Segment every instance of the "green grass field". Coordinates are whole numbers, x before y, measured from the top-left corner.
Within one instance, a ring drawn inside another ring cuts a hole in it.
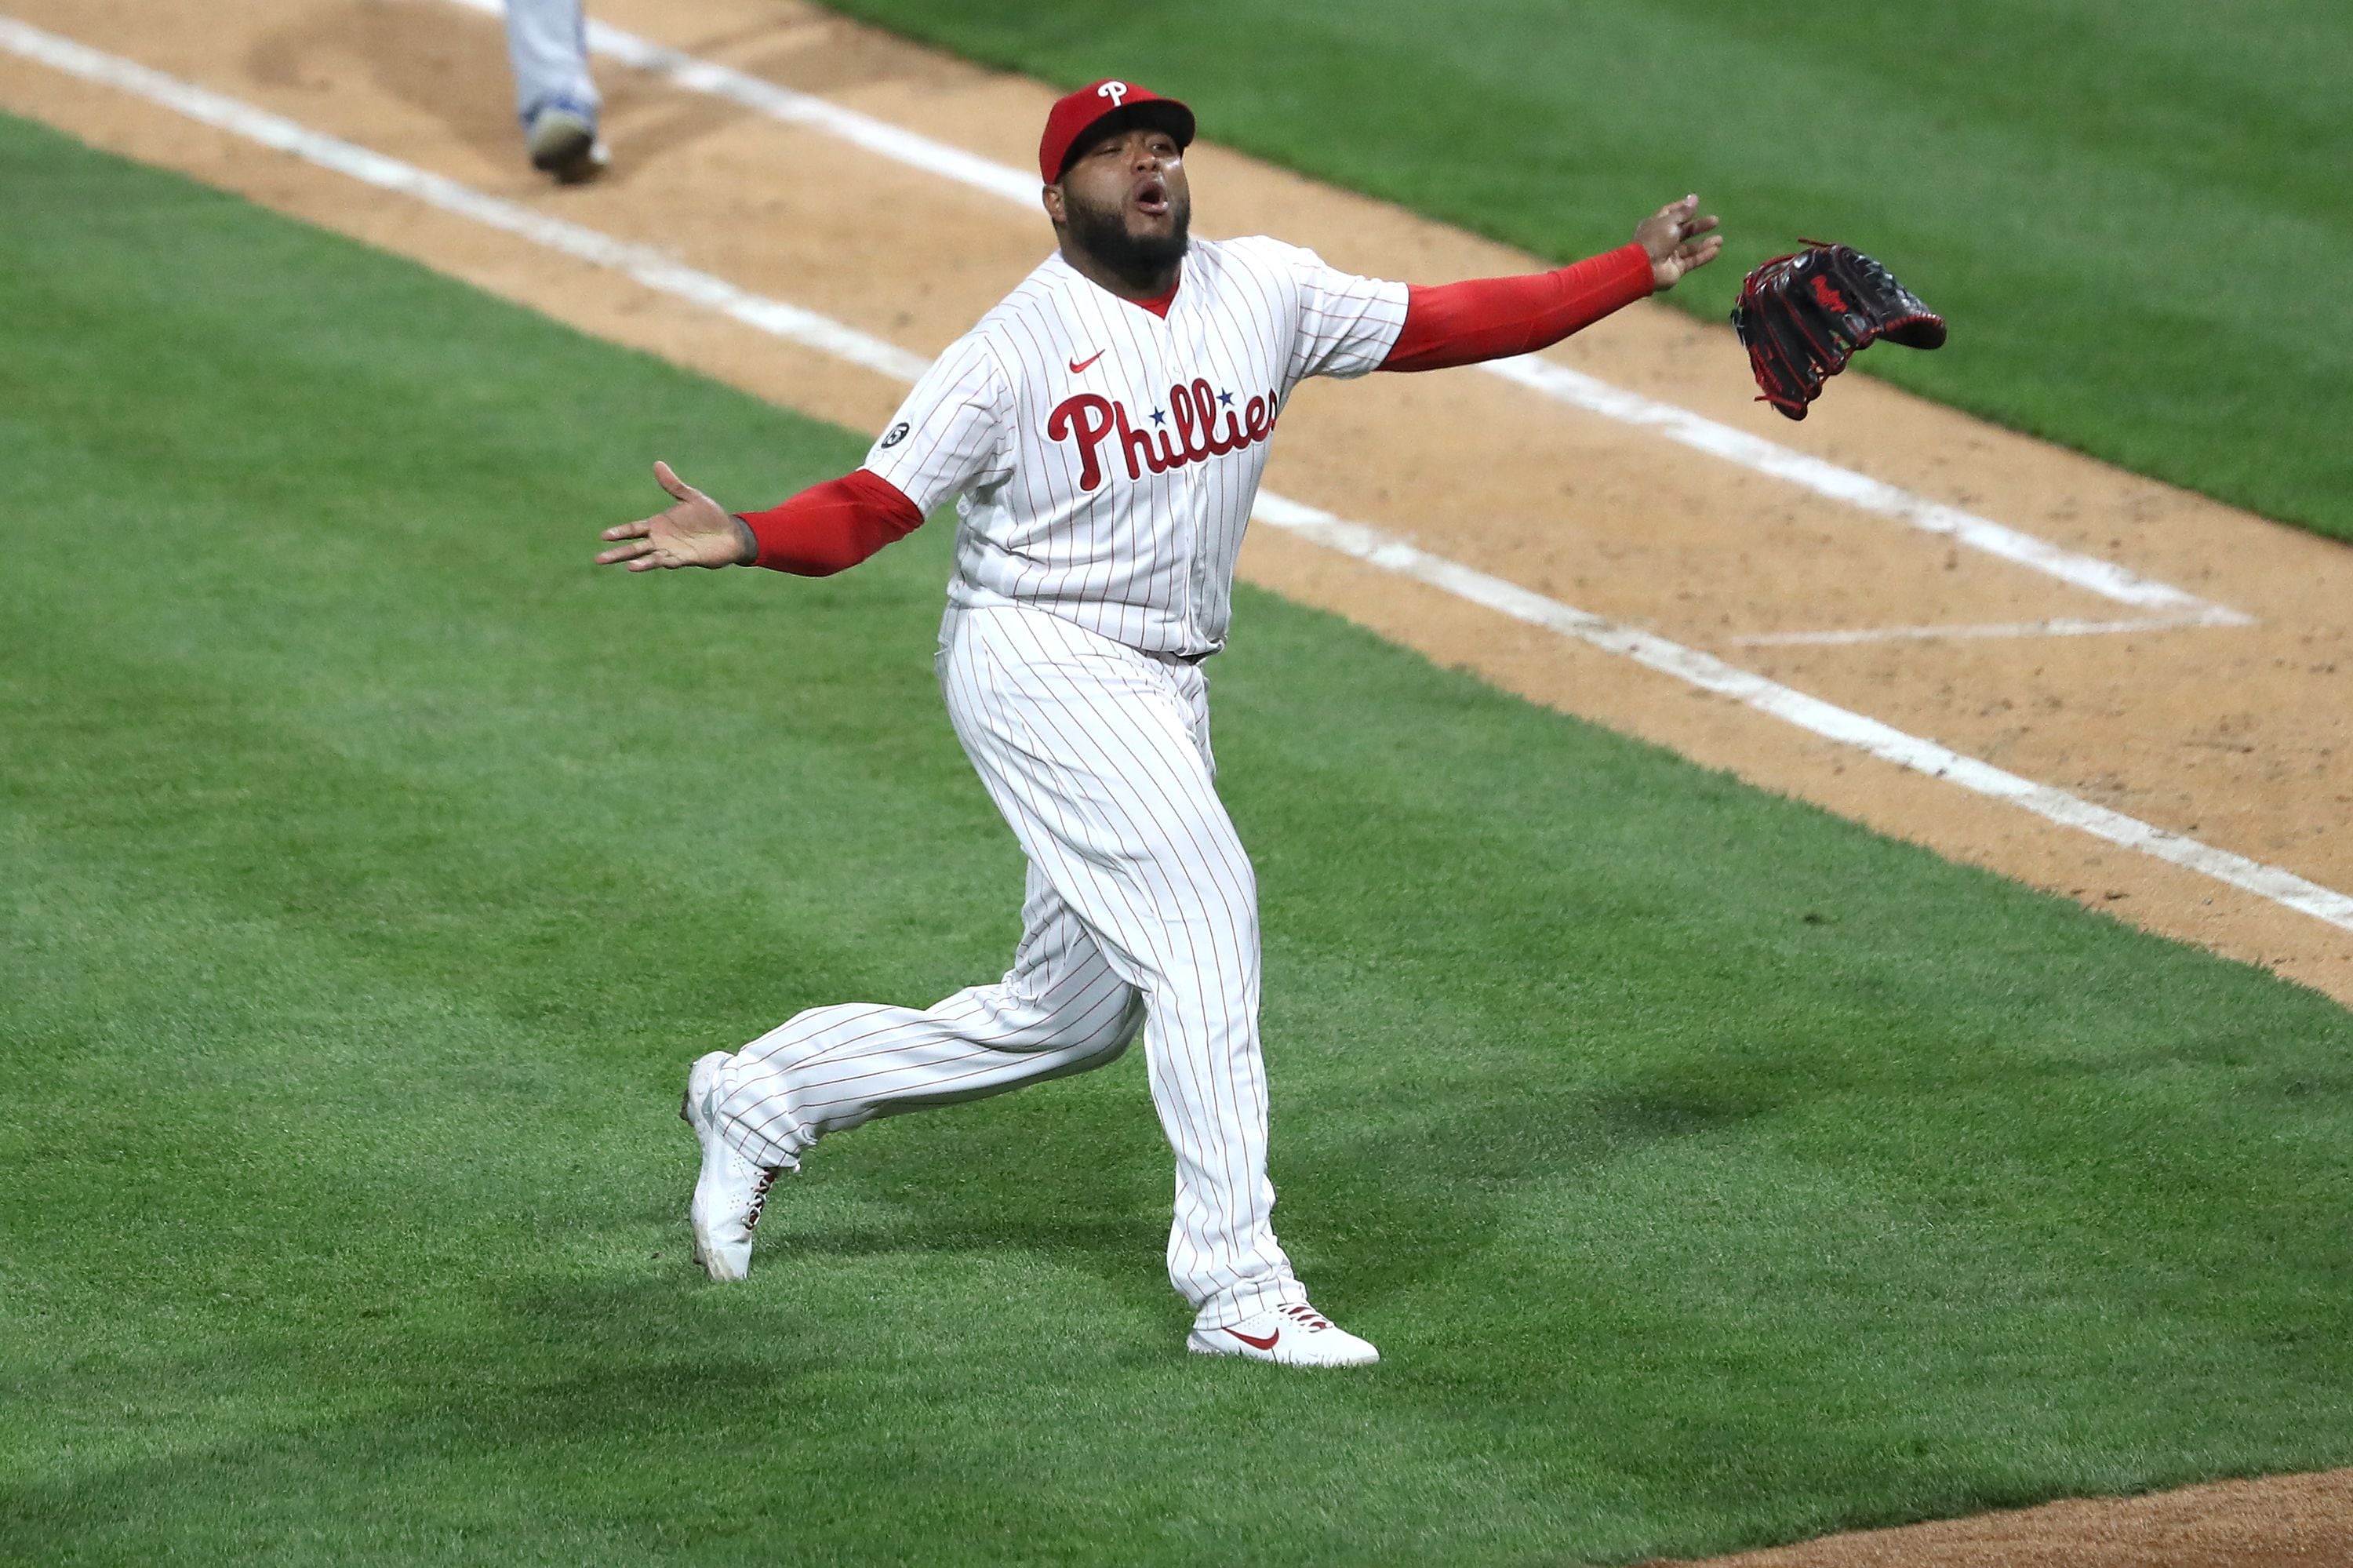
[[[9,520],[0,675],[0,1558],[14,1563],[1555,1563],[1704,1552],[2064,1495],[2353,1462],[2353,1014],[2264,974],[2166,944],[1489,690],[1329,619],[1249,592],[1215,676],[1225,788],[1261,872],[1283,1232],[1322,1303],[1386,1351],[1368,1373],[1319,1376],[1187,1357],[1160,1263],[1170,1177],[1136,1061],[995,1102],[878,1125],[828,1144],[772,1204],[753,1280],[715,1288],[692,1269],[683,1216],[693,1157],[673,1112],[685,1063],[824,1000],[925,1001],[1001,969],[1015,932],[1019,857],[955,748],[929,671],[949,532],[937,523],[859,571],[817,585],[754,572],[631,579],[589,567],[595,528],[650,504],[655,455],[728,498],[757,503],[855,461],[862,443],[222,196],[0,117],[0,491]]]
[[[1075,0],[976,6],[959,0],[834,0],[839,9],[1064,85],[1126,74],[1192,102],[1208,136],[1563,260],[1623,242],[1636,217],[1693,188],[1726,218],[1726,255],[1669,298],[1721,321],[1746,269],[1810,236],[1843,239],[1880,256],[1954,323],[1951,344],[1934,355],[1877,348],[1855,364],[1940,400],[2286,521],[2353,540],[2353,442],[2347,439],[2346,366],[2353,361],[2353,207],[2343,198],[2353,150],[2346,121],[2353,10],[2337,0],[2000,0],[1831,9],[1797,0],[1472,0],[1437,8],[1417,0],[1201,0],[1181,6],[1107,11]],[[1196,204],[1215,233],[1216,192],[1201,189]]]

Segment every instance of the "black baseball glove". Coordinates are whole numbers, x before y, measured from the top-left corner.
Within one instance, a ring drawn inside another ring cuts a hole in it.
[[[1939,348],[1947,338],[1947,323],[1876,260],[1847,246],[1808,240],[1804,250],[1773,259],[1748,274],[1730,318],[1748,356],[1763,397],[1788,418],[1801,420],[1829,376],[1842,370],[1854,353],[1881,338],[1920,349]]]

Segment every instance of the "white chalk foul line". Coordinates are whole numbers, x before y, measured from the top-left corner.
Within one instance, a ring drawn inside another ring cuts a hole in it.
[[[1757,633],[1730,637],[1725,641],[1737,647],[1841,646],[1891,641],[1979,640],[2116,635],[2238,623],[2216,619],[2229,612],[2213,606],[2198,614],[2101,620],[2058,618],[2021,622],[1893,626]]]
[[[2075,552],[1962,509],[1934,502],[1893,485],[1655,400],[1642,397],[1537,355],[1493,363],[1493,372],[1571,405],[1655,432],[1676,442],[1862,510],[2040,572],[2116,602],[2189,616],[2183,624],[2226,626],[2253,624],[2253,618],[2105,560]]]
[[[1586,612],[1430,553],[1374,529],[1262,493],[1255,516],[1369,564],[1421,581],[1527,623],[1555,630],[1773,715],[1830,740],[2015,805],[2049,820],[2249,891],[2345,929],[2353,930],[2353,899],[2278,868],[2166,831],[1843,709],[1657,635]]]
[[[1479,368],[1577,408],[1638,428],[1874,515],[1882,516],[2039,572],[2120,603],[2183,615],[2181,626],[2251,625],[2252,618],[2105,560],[2063,548],[2030,534],[1718,423],[1674,406],[1633,394],[1533,354],[1482,365]],[[1030,175],[804,92],[790,90],[594,20],[587,28],[591,49],[621,64],[790,124],[822,132],[889,159],[1007,200],[1038,213],[1039,184]],[[504,0],[450,0],[490,16],[501,16]]]
[[[1018,170],[807,93],[793,90],[670,48],[591,18],[586,26],[591,51],[688,90],[720,99],[778,121],[828,134],[881,156],[1018,204],[1039,215],[1039,182]],[[495,18],[503,18],[506,0],[451,0],[455,4]]]
[[[1435,587],[1517,620],[1567,636],[1771,715],[1830,740],[2011,803],[2049,820],[2239,887],[2347,930],[2353,930],[2353,898],[2275,867],[2169,832],[1888,726],[1649,632],[1584,611],[1426,551],[1366,525],[1261,490],[1253,515],[1264,522],[1364,562]],[[653,251],[521,207],[120,58],[0,16],[0,48],[79,79],[127,92],[331,170],[542,244],[588,263],[621,271],[650,289],[720,311],[749,326],[907,383],[918,378],[927,361],[820,314],[754,294]]]
[[[744,323],[902,381],[920,376],[928,360],[857,332],[825,316],[747,291],[674,260],[654,249],[621,240],[500,198],[137,64],[0,16],[0,42],[13,52],[76,77],[134,93],[191,118],[388,191],[398,193],[593,264],[624,273],[646,286],[724,313]]]

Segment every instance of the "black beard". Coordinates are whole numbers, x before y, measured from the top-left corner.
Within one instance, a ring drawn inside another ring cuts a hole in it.
[[[1127,228],[1122,207],[1096,207],[1066,197],[1065,209],[1071,235],[1081,249],[1121,280],[1141,285],[1155,283],[1169,266],[1186,255],[1189,246],[1189,198],[1171,196],[1172,228],[1166,237],[1135,237]]]

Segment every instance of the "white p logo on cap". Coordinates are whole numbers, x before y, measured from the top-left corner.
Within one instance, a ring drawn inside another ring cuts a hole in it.
[[[1108,80],[1097,88],[1098,96],[1111,99],[1114,108],[1121,107],[1124,97],[1131,90],[1128,84],[1118,80]]]

